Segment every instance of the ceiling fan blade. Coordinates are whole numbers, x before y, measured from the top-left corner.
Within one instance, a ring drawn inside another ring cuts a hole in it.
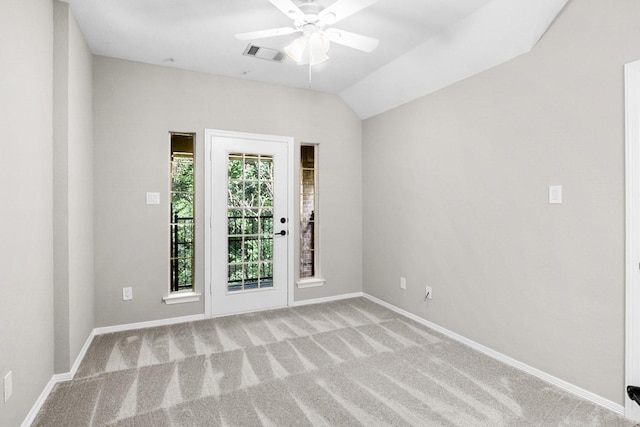
[[[268,0],[283,13],[292,19],[296,19],[304,17],[304,13],[299,9],[297,5],[290,0]]]
[[[339,0],[320,12],[319,18],[329,24],[333,24],[342,20],[377,2],[379,0]]]
[[[365,52],[370,52],[377,48],[379,44],[379,40],[374,38],[333,28],[325,30],[324,34],[333,42]]]
[[[235,37],[241,40],[251,40],[272,37],[292,34],[300,30],[290,27],[281,27],[283,28],[278,28],[256,31],[236,34]]]

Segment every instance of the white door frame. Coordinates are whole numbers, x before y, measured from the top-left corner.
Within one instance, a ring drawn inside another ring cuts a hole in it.
[[[212,307],[211,259],[212,253],[212,228],[211,195],[213,174],[211,169],[212,149],[212,137],[218,137],[233,138],[287,143],[287,191],[288,195],[287,202],[287,217],[290,224],[289,228],[290,232],[286,235],[287,241],[287,302],[290,307],[294,300],[294,262],[295,242],[294,238],[297,220],[294,214],[294,162],[295,146],[293,137],[279,136],[212,129],[205,129],[204,147],[205,153],[204,171],[205,179],[204,185],[205,227],[204,251],[205,267],[204,277],[205,281],[204,287],[205,291],[205,318],[213,318]]]
[[[626,338],[625,353],[625,386],[630,385],[640,386],[640,60],[625,65],[625,122],[626,134],[625,139],[626,225],[626,248],[625,275],[626,289],[625,334]],[[628,398],[625,391],[625,417],[635,421],[640,421],[640,406]]]

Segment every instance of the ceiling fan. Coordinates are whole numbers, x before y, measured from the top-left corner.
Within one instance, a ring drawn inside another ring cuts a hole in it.
[[[278,9],[293,20],[293,27],[285,27],[235,34],[239,40],[250,40],[301,33],[303,33],[284,49],[286,54],[297,63],[301,65],[314,65],[319,64],[329,59],[327,53],[332,42],[366,52],[371,52],[380,44],[377,39],[331,27],[334,24],[377,2],[379,0],[339,0],[327,7],[313,0],[306,0],[298,5],[291,0],[268,0]]]

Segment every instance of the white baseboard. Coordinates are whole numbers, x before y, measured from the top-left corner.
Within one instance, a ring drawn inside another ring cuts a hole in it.
[[[70,372],[57,374],[53,375],[41,393],[22,423],[20,427],[29,427],[35,419],[42,406],[57,383],[71,380],[77,371],[95,335],[95,329],[93,329],[89,335],[71,367]]]
[[[92,341],[97,335],[139,329],[183,323],[206,319],[204,314],[172,318],[118,325],[104,327],[94,328],[89,335],[71,368],[70,372],[58,374],[54,374],[45,387],[34,404],[21,425],[21,427],[29,427],[35,419],[42,406],[57,383],[72,380]],[[301,306],[358,297],[363,297],[363,292],[347,294],[337,296],[293,302],[291,306]]]
[[[570,393],[624,416],[625,407],[602,397],[514,359],[449,330],[393,305],[363,292],[357,292],[342,295],[298,301],[293,302],[290,306],[296,307],[329,302],[359,297],[364,297],[376,303],[426,326],[493,358],[510,366],[514,367],[541,379]],[[21,425],[21,427],[29,427],[32,423],[49,395],[57,383],[71,380],[75,374],[91,343],[95,336],[108,333],[183,323],[206,319],[204,314],[195,315],[97,328],[93,329],[68,373],[56,374],[52,376]]]
[[[315,304],[330,302],[336,301],[353,298],[361,297],[365,296],[363,292],[355,292],[357,293],[344,294],[335,296],[320,298],[310,299],[299,301],[295,301],[289,305],[291,307],[296,307]]]
[[[96,334],[95,329],[93,329],[87,338],[76,359],[72,366],[70,371],[68,380],[71,380],[75,375],[91,344]]]
[[[66,373],[54,374],[46,385],[36,401],[22,423],[20,427],[29,427],[35,419],[42,406],[57,383],[71,380],[75,375],[89,347],[95,336],[107,333],[138,329],[182,323],[205,319],[204,314],[173,318],[128,324],[97,328],[92,330],[79,353],[69,372]]]
[[[501,362],[530,374],[570,393],[624,416],[625,410],[624,406],[611,401],[589,391],[535,368],[514,359],[467,338],[458,334],[384,301],[365,293],[364,297],[395,312],[411,319],[457,341],[470,347]]]
[[[45,401],[54,387],[60,380],[56,378],[58,376],[53,374],[53,376],[46,385],[34,404],[29,412],[23,421],[20,427],[28,427],[32,424]]]
[[[206,319],[204,314],[194,315],[163,319],[119,325],[95,328],[94,331],[94,335],[132,330],[162,326],[170,325],[189,322],[202,320]]]

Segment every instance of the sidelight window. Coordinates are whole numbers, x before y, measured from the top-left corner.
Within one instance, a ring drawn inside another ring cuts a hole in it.
[[[317,145],[301,145],[301,151],[300,174],[300,269],[299,274],[301,280],[314,278],[318,277],[318,231],[317,166],[316,157]]]
[[[194,160],[194,134],[171,133],[171,144],[170,173],[171,177],[170,206],[170,286],[171,292],[193,291],[194,287],[195,263],[195,189],[194,183],[195,179]]]

